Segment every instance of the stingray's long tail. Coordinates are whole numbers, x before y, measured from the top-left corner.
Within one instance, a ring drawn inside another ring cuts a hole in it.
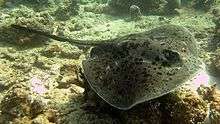
[[[29,27],[22,26],[13,24],[12,23],[11,27],[18,30],[29,33],[32,33],[40,35],[56,40],[64,42],[68,42],[75,45],[82,45],[91,46],[95,46],[99,44],[101,43],[100,42],[106,42],[109,40],[104,40],[99,42],[99,43],[98,43],[93,40],[81,40],[73,39],[61,36],[54,35],[49,33],[49,32],[39,30]]]

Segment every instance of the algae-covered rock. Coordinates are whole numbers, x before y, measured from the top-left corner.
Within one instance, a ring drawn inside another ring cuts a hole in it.
[[[209,106],[209,114],[207,118],[208,122],[212,124],[218,124],[220,121],[220,92],[218,88],[217,89],[216,85],[211,86],[207,87],[203,86],[198,89],[200,95],[202,95],[205,100],[207,100],[210,105]]]
[[[207,62],[207,66],[210,73],[214,76],[218,78],[219,78],[220,74],[220,49],[218,48],[212,52],[215,54],[211,54],[210,57],[209,61]],[[219,46],[219,43],[215,44],[217,43],[212,44],[216,46],[214,46],[215,48]]]
[[[135,5],[131,5],[133,6],[130,6],[130,11],[129,9],[130,13],[130,16],[132,20],[137,20],[141,19],[142,13],[141,15],[141,11],[139,7]]]
[[[96,111],[94,112],[98,114],[101,113],[107,115],[120,122],[118,123],[121,124],[125,124],[123,123],[134,124],[138,124],[142,123],[147,124],[164,124],[162,123],[171,124],[188,124],[203,123],[208,115],[208,102],[207,102],[201,98],[195,90],[186,85],[182,87],[177,89],[176,91],[163,96],[157,99],[142,103],[126,111],[122,111],[114,108],[110,106],[103,101],[96,95],[91,96],[92,93],[90,91],[90,97],[93,97],[93,99],[90,99],[86,102],[90,103],[86,108],[86,110],[83,109],[82,111]],[[95,99],[95,103],[93,103],[94,102]]]
[[[169,11],[173,11],[174,9],[179,7],[181,3],[181,1],[179,0],[111,0],[108,2],[109,6],[110,6],[119,11],[122,12],[128,13],[129,11],[130,6],[135,5],[139,7],[141,11],[148,14],[151,13],[165,13]]]
[[[9,122],[21,124],[26,123],[34,123],[39,124],[45,121],[46,122],[53,122],[55,121],[54,118],[53,110],[46,108],[48,107],[43,100],[38,97],[34,97],[33,93],[32,95],[31,93],[27,87],[20,85],[13,85],[15,86],[11,87],[6,94],[0,104],[1,114],[1,118],[0,123],[9,123]]]
[[[3,1],[5,2],[4,6],[7,7],[13,7],[21,5],[23,5],[34,8],[34,9],[39,10],[44,8],[49,7],[49,6],[54,4],[54,0],[15,0],[17,1],[11,0],[7,0]]]
[[[32,102],[32,100],[29,95],[30,95],[30,93],[27,88],[28,87],[19,86],[13,86],[7,93],[4,97],[0,104],[0,106],[2,113],[1,113],[4,118],[0,121],[2,121],[2,123],[7,123],[10,121],[15,121],[20,118],[21,119],[25,117],[29,118],[34,117],[42,111],[44,107],[44,105],[40,105],[39,103],[41,102],[35,103],[37,102]],[[8,118],[7,119],[7,120],[4,119]]]
[[[0,5],[2,4],[3,7],[8,8],[18,8],[22,11],[24,8],[21,7],[24,6],[28,8],[30,8],[37,12],[49,12],[55,18],[61,20],[66,20],[70,18],[70,17],[78,14],[79,9],[79,5],[78,0],[15,0],[17,1],[11,0],[5,0],[1,2]],[[30,14],[28,13],[27,13],[25,14]]]
[[[29,92],[25,89],[23,89],[19,87],[12,87],[8,92],[6,96],[4,96],[3,100],[1,102],[0,107],[3,115],[4,114],[9,116],[13,119],[14,118],[23,117],[29,115],[30,115],[30,102],[28,96]]]
[[[170,14],[178,14],[178,12],[174,9],[179,9],[180,8],[182,4],[182,0],[167,0],[167,4],[165,6],[165,11],[164,9],[165,13]]]
[[[162,111],[165,112],[161,115],[165,115],[165,116],[167,123],[171,123],[188,124],[192,124],[202,122],[206,119],[207,116],[208,106],[207,102],[200,97],[197,92],[192,90],[192,89],[186,87],[182,87],[184,88],[181,88],[177,91],[159,99],[164,107],[163,106]]]
[[[126,116],[125,120],[129,121],[126,123],[133,122],[134,122],[134,120],[139,123],[143,122],[149,124],[155,123],[156,124],[168,123],[168,124],[172,123],[177,124],[192,124],[202,122],[204,121],[207,115],[207,103],[198,96],[197,93],[192,90],[185,88],[181,89],[178,91],[174,92],[148,103],[145,103],[140,107],[137,106],[136,109],[130,110]],[[137,123],[133,123],[131,124],[135,124]]]
[[[218,89],[214,89],[213,95],[212,93],[210,96],[210,97],[214,97],[213,98],[210,105],[210,113],[209,117],[211,121],[211,123],[216,124],[218,124],[220,121],[220,91]]]
[[[57,86],[60,88],[65,88],[69,87],[73,84],[75,84],[79,86],[83,86],[83,85],[79,80],[78,73],[79,75],[79,67],[76,66],[78,65],[72,64],[67,64],[63,65],[60,69],[60,75],[58,81],[59,85]]]
[[[213,12],[214,17],[213,21],[215,24],[215,31],[216,35],[215,33],[216,37],[219,37],[220,35],[219,36],[220,32],[219,30],[220,28],[220,16],[216,15],[218,16],[215,15],[219,12],[218,11],[217,9],[216,12]]]
[[[81,5],[82,4],[95,3],[99,3],[99,4],[103,3],[107,3],[109,1],[107,0],[80,0]]]
[[[51,43],[42,51],[42,55],[49,57],[57,57],[71,59],[79,59],[79,58],[83,51],[79,49],[79,48],[68,43],[56,42],[55,43]]]
[[[66,1],[59,3],[59,5],[55,12],[54,13],[57,19],[60,20],[66,20],[70,18],[70,17],[78,14],[79,7],[78,2],[77,0],[66,0]]]
[[[22,32],[15,30],[10,27],[11,24],[20,24],[26,26],[30,26],[37,27],[41,29],[48,30],[48,27],[52,25],[53,25],[53,20],[49,17],[51,17],[49,13],[35,13],[33,10],[23,6],[19,9],[16,9],[12,11],[9,15],[10,18],[6,19],[5,20],[4,22],[0,23],[1,26],[0,29],[1,36],[0,37],[1,41],[5,42],[9,42],[13,44],[22,45],[20,46],[31,45],[36,45],[46,41],[47,40],[49,40],[45,37],[43,37],[39,35],[33,34],[31,34],[27,32]],[[49,31],[51,31],[50,29]]]
[[[215,6],[216,0],[194,0],[194,7],[197,9],[205,11],[204,10],[206,11],[210,9],[214,4]]]
[[[50,123],[46,116],[42,115],[39,115],[39,116],[35,118],[32,120],[32,124],[52,124],[54,123]]]

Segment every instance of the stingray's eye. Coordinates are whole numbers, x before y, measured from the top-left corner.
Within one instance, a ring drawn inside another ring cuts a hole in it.
[[[162,66],[170,66],[176,64],[181,63],[181,59],[179,53],[175,51],[164,49],[162,52],[163,59],[162,62]]]
[[[180,56],[178,52],[173,51],[165,49],[166,50],[162,50],[164,51],[162,52],[164,56],[168,61],[172,62],[176,62],[180,61]]]

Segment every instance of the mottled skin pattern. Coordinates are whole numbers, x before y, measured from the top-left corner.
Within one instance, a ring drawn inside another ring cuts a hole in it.
[[[109,43],[104,43],[95,47],[91,50],[90,57],[83,62],[83,67],[86,79],[87,79],[91,87],[101,98],[114,107],[125,110],[129,109],[139,103],[159,97],[172,91],[194,75],[200,68],[201,63],[198,58],[196,42],[194,38],[188,30],[180,26],[166,25],[146,32],[128,35],[123,37],[114,39]]]

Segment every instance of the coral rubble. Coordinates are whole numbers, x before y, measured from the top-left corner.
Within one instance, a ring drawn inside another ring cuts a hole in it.
[[[220,35],[219,26],[219,15],[218,5],[214,10],[212,7],[219,3],[214,2],[214,0],[112,0],[75,0],[0,0],[0,95],[0,124],[6,124],[10,123],[15,124],[92,124],[122,124],[126,123],[131,124],[161,124],[165,123],[180,124],[186,124],[203,123],[207,121],[217,124],[220,122],[220,105],[218,83],[214,86],[202,86],[196,91],[187,86],[180,87],[175,91],[157,99],[140,104],[127,111],[118,110],[108,105],[86,86],[84,80],[81,70],[81,63],[87,56],[88,48],[81,47],[72,45],[71,43],[54,41],[40,35],[25,32],[21,32],[10,27],[11,24],[17,24],[34,28],[57,35],[64,36],[69,36],[76,39],[93,40],[97,40],[109,39],[129,34],[145,31],[163,25],[172,24],[186,26],[195,36],[201,48],[206,48],[207,42],[212,42],[212,49],[207,52],[206,49],[200,54],[205,60],[209,59],[208,65],[216,75],[220,73],[219,40],[209,41],[214,34],[216,39]],[[159,14],[175,13],[177,9],[183,11],[177,16],[162,16]],[[142,16],[139,21],[127,21],[127,18],[134,18]],[[195,9],[189,8],[189,6],[181,8],[183,4],[191,4]],[[113,15],[122,13],[126,13],[131,15],[121,16]],[[207,13],[201,12],[197,12],[198,8],[208,11]],[[213,14],[216,21],[213,23]]]

